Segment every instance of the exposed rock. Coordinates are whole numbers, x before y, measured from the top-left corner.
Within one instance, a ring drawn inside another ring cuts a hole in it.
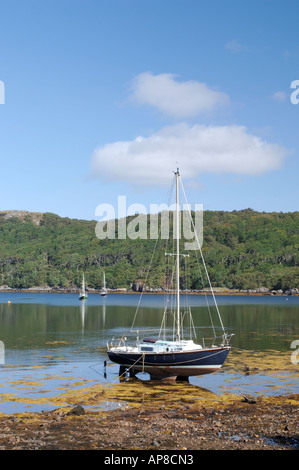
[[[9,210],[7,211],[0,211],[0,216],[1,216],[5,219],[15,218],[19,218],[24,222],[27,220],[31,219],[31,220],[35,225],[39,225],[41,220],[43,216],[43,213],[37,212],[32,212],[21,210]]]
[[[66,414],[69,415],[74,415],[78,416],[83,415],[85,414],[85,410],[84,409],[81,405],[78,405],[75,407]]]
[[[187,404],[175,402],[170,406],[158,408],[153,404],[142,402],[141,407],[128,407],[107,412],[86,411],[81,417],[71,411],[83,409],[79,404],[68,413],[57,410],[47,412],[23,414],[16,418],[5,415],[0,416],[1,437],[0,442],[0,450],[18,449],[23,450],[113,450],[164,450],[178,452],[182,450],[292,450],[299,449],[298,430],[298,394],[293,394],[286,397],[260,397],[253,409],[240,397],[228,402],[208,401]]]
[[[254,404],[256,404],[257,401],[256,397],[251,397],[243,395],[244,400],[243,401],[247,403]]]
[[[142,281],[134,281],[132,285],[132,290],[135,292],[143,292],[144,289],[145,291],[146,285],[145,287]]]

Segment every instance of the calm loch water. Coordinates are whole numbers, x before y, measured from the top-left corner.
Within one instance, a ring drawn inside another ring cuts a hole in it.
[[[61,388],[72,388],[101,383],[111,383],[117,381],[118,367],[110,364],[105,369],[104,362],[108,359],[106,353],[106,344],[113,338],[120,338],[124,332],[129,332],[139,299],[139,295],[129,294],[112,294],[104,298],[97,294],[90,294],[86,303],[79,302],[77,294],[48,294],[0,293],[0,339],[4,345],[4,353],[0,365],[0,412],[15,412],[27,409],[37,411],[48,408],[43,404],[37,404],[39,397],[50,397],[58,393]],[[276,355],[289,353],[289,362],[292,354],[291,342],[299,339],[299,297],[241,296],[216,296],[222,319],[228,333],[235,333],[231,343],[234,351],[245,350],[250,354],[264,353]],[[299,364],[280,376],[264,373],[260,373],[248,376],[238,370],[230,363],[218,373],[190,379],[190,383],[216,393],[261,394],[290,393],[299,391],[298,380]],[[165,300],[164,296],[144,294],[135,327],[149,330],[160,326]],[[199,342],[202,336],[207,336],[211,333],[206,327],[209,323],[209,317],[204,296],[189,296],[192,308],[194,321]],[[142,379],[148,379],[144,373]]]

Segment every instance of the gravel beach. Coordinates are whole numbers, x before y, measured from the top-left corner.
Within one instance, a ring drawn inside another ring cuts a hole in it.
[[[111,450],[116,451],[133,450],[167,450],[171,451],[202,450],[294,450],[299,448],[298,412],[299,394],[293,394],[288,396],[251,398],[235,396],[225,400],[204,400],[200,403],[173,403],[166,405],[127,406],[123,409],[102,412],[87,410],[81,405],[77,405],[70,409],[63,408],[39,413],[26,413],[0,416],[0,450]]]

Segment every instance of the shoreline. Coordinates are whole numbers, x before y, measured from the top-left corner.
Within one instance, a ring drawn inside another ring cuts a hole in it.
[[[53,411],[17,413],[13,415],[0,415],[1,436],[0,441],[0,450],[79,450],[124,451],[149,451],[153,453],[160,451],[179,454],[185,451],[212,450],[298,450],[299,442],[297,429],[298,417],[299,393],[286,396],[268,397],[262,396],[252,401],[248,397],[232,396],[226,400],[221,399],[196,401],[186,398],[170,403],[146,403],[142,401],[137,405],[109,411],[86,411],[82,403],[69,408],[59,408]]]
[[[259,292],[253,289],[243,290],[224,290],[216,288],[213,292],[215,296],[219,295],[230,296],[270,296],[274,297],[291,296],[299,296],[299,289],[295,288],[285,292],[272,291],[266,292]],[[36,287],[23,289],[5,288],[0,286],[0,293],[39,293],[56,294],[60,293],[71,294],[80,294],[80,288],[71,288],[67,289],[61,288],[48,288]],[[117,289],[107,289],[107,294],[111,295],[116,294],[129,294],[140,295],[142,292],[123,288]],[[188,295],[212,295],[211,290],[204,290],[200,291],[194,290],[181,291],[181,295],[187,294]],[[161,295],[165,295],[167,291],[159,290],[144,290],[142,294]],[[101,290],[91,289],[86,289],[88,294],[101,294]]]

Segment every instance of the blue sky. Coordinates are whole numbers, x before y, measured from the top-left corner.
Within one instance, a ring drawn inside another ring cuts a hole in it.
[[[42,212],[53,212],[64,217],[94,219],[97,206],[104,203],[114,205],[116,217],[118,196],[126,196],[128,205],[139,202],[149,209],[150,204],[166,202],[173,171],[179,165],[190,204],[202,203],[205,210],[237,210],[250,207],[259,211],[298,211],[299,139],[299,106],[291,102],[291,82],[299,79],[299,44],[298,23],[299,5],[296,0],[223,1],[173,0],[1,0],[0,5],[0,79],[5,87],[5,103],[0,105],[0,155],[1,161],[0,210],[15,209]]]

